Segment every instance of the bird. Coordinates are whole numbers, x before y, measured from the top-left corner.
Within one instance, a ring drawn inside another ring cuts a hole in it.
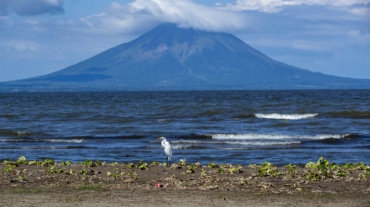
[[[171,159],[172,155],[172,148],[170,144],[166,139],[166,138],[162,136],[162,137],[157,138],[157,139],[162,140],[161,143],[161,144],[164,149],[164,151],[167,157],[167,166],[169,166],[169,163]]]

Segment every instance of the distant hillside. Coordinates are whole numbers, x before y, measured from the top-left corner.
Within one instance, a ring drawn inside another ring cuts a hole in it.
[[[71,91],[86,90],[92,91],[97,90],[203,90],[244,89],[357,89],[370,88],[370,80],[355,79],[338,77],[317,73],[287,65],[270,58],[253,48],[231,34],[211,32],[180,28],[172,24],[163,24],[132,41],[112,48],[86,60],[51,74],[23,80],[0,83],[0,90],[5,91],[14,90]]]

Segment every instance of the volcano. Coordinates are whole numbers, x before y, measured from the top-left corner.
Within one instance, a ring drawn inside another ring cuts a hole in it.
[[[202,31],[191,28],[180,28],[173,24],[162,24],[132,41],[107,50],[93,57],[61,70],[47,75],[21,80],[0,83],[0,89],[7,90],[13,89],[22,90],[42,90],[46,91],[81,90],[97,91],[96,90],[225,90],[235,89],[244,90],[267,89],[355,89],[370,88],[370,80],[338,77],[309,71],[285,64],[274,60],[263,54],[231,34],[226,33]]]

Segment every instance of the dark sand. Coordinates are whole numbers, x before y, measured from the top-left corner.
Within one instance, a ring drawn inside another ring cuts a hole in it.
[[[273,170],[270,174],[263,176],[259,175],[259,167],[225,165],[212,168],[207,166],[191,165],[182,166],[175,164],[170,167],[155,165],[142,165],[144,169],[139,169],[137,164],[131,168],[122,164],[84,165],[80,164],[67,166],[58,164],[48,166],[19,164],[13,162],[16,167],[8,172],[4,171],[6,164],[0,164],[0,206],[370,206],[370,174],[366,174],[366,170],[359,169],[346,170],[344,175],[337,169],[331,171],[333,176],[327,177],[323,175],[329,175],[321,172],[315,180],[306,176],[313,175],[309,169],[304,167],[297,167],[297,172],[289,172],[289,168],[285,167],[276,168],[280,174],[273,175]]]

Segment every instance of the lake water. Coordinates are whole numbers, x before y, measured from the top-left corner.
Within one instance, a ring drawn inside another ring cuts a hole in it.
[[[0,93],[0,160],[14,160],[23,155],[30,160],[42,160],[48,157],[57,161],[68,160],[75,162],[91,159],[110,162],[167,161],[157,136],[165,136],[172,145],[174,162],[184,159],[191,163],[198,162],[205,164],[211,162],[241,164],[245,165],[253,163],[259,164],[265,161],[278,165],[289,164],[304,164],[310,161],[316,161],[321,156],[336,163],[357,162],[363,161],[370,165],[370,90],[309,90],[305,91],[220,91],[168,92],[137,92],[45,93]]]

